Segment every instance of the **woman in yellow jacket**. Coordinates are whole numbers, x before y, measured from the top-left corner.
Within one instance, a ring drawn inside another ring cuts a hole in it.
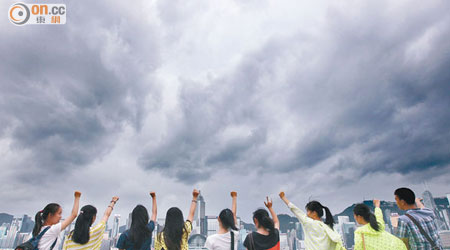
[[[354,217],[358,224],[363,225],[355,231],[355,243],[354,250],[407,250],[406,246],[400,239],[389,233],[385,231],[385,226],[379,200],[374,200],[375,210],[375,214],[372,213],[367,205],[363,204],[357,204],[354,209]]]

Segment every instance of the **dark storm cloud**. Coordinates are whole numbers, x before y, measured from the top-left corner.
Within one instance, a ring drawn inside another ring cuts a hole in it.
[[[11,138],[12,151],[20,152],[24,157],[17,164],[17,176],[32,181],[41,181],[43,177],[52,178],[71,169],[86,165],[101,157],[114,146],[117,134],[124,123],[129,123],[139,132],[145,111],[144,103],[147,97],[157,100],[158,93],[152,89],[152,83],[149,75],[159,63],[156,43],[151,38],[154,34],[152,27],[137,18],[116,18],[121,11],[126,11],[118,6],[114,7],[105,2],[95,2],[96,8],[87,8],[82,4],[68,4],[68,24],[60,26],[36,26],[16,27],[5,23],[4,36],[0,52],[3,56],[0,69],[2,77],[0,91],[1,133]],[[95,15],[95,9],[102,9],[102,15]]]
[[[450,44],[450,20],[445,10],[450,6],[444,2],[434,3],[426,8],[409,10],[399,8],[390,13],[385,10],[386,5],[373,3],[362,6],[360,12],[348,14],[346,10],[330,9],[325,30],[320,34],[306,34],[302,32],[285,39],[274,38],[256,52],[248,54],[233,72],[211,81],[207,86],[186,80],[179,94],[180,114],[169,123],[170,133],[161,145],[148,150],[138,162],[147,169],[158,169],[187,182],[200,180],[221,168],[231,168],[238,172],[259,171],[289,172],[302,168],[316,168],[327,160],[336,159],[335,163],[328,163],[328,171],[334,172],[346,169],[354,169],[355,177],[376,171],[405,173],[447,166],[450,162],[450,113],[448,109],[450,105]],[[284,134],[286,122],[292,124]],[[190,171],[195,174],[184,175]]]

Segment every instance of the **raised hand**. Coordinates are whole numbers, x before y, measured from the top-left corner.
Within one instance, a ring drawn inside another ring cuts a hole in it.
[[[236,191],[232,191],[230,194],[232,198],[238,197],[237,196],[237,192]]]
[[[112,197],[111,203],[112,202],[116,203],[119,199],[119,197],[117,196],[113,196],[115,197]]]
[[[152,198],[155,198],[156,197],[156,193],[152,191],[152,192],[149,193]]]
[[[285,196],[285,195],[284,191],[281,191],[279,194],[279,196],[282,200]]]
[[[196,199],[198,197],[199,193],[200,192],[196,189],[194,189],[192,195],[194,196],[192,197]]]
[[[378,208],[380,208],[380,200],[374,199],[373,202],[374,206]]]
[[[266,201],[264,202],[265,206],[269,209],[271,208],[273,203],[271,199],[268,198],[270,197],[266,197]]]
[[[75,197],[77,198],[81,197],[81,192],[79,191],[75,191],[74,194]]]

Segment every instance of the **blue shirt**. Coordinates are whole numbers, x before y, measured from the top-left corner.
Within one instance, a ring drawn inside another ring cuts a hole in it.
[[[432,250],[431,244],[427,241],[426,237],[422,234],[416,225],[407,217],[407,216],[403,215],[399,217],[397,233],[396,231],[396,236],[400,238],[407,238],[409,245],[409,249],[414,250]],[[406,213],[414,217],[419,223],[425,231],[437,245],[442,249],[439,237],[437,228],[435,222],[435,216],[432,210],[426,208],[422,209],[412,209],[407,211]]]
[[[118,249],[135,250],[134,247],[134,242],[132,242],[129,238],[129,230],[126,230],[125,232],[121,234],[119,238],[116,246]],[[139,250],[150,250],[151,248],[152,237],[152,233],[155,228],[155,224],[154,221],[150,221],[147,226],[150,230],[150,236],[146,239],[142,245]]]

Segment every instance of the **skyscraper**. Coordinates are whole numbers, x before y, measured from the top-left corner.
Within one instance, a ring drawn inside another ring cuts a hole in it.
[[[207,228],[207,222],[205,214],[205,207],[206,205],[203,197],[200,191],[200,193],[197,200],[197,206],[194,218],[197,222],[197,223],[200,227],[200,234],[207,236],[208,233]]]
[[[446,230],[447,228],[443,217],[438,209],[433,197],[430,191],[426,190],[423,194],[423,201],[425,206],[433,211],[436,217],[436,224],[438,228],[438,230]]]
[[[127,227],[126,228],[127,230],[130,229],[132,220],[132,213],[129,213],[129,216],[126,223]]]
[[[116,238],[119,232],[119,228],[120,218],[121,217],[120,214],[115,214],[114,217],[113,226],[111,236],[112,238]]]

